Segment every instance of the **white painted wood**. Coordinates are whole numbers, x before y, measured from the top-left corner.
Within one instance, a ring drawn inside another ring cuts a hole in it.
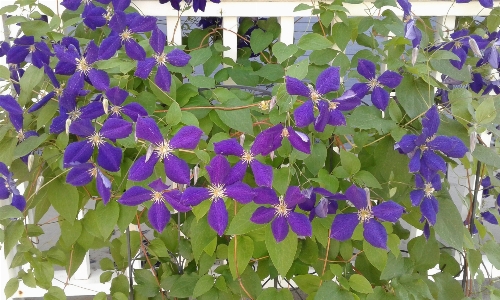
[[[167,43],[169,44],[173,43],[175,45],[181,45],[182,43],[182,28],[180,20],[181,19],[177,16],[168,16],[166,17],[167,37]]]
[[[91,273],[90,262],[90,256],[88,251],[85,255],[83,260],[81,264],[72,277],[76,280],[84,280],[89,279]],[[77,216],[79,220],[83,219],[86,209],[84,209],[79,211],[78,216]]]
[[[295,26],[294,17],[291,17],[283,16],[278,18],[279,22],[281,26],[281,33],[279,39],[279,41],[284,43],[287,45],[293,44],[294,42],[294,36]]]
[[[222,23],[222,27],[224,28],[223,33],[223,45],[231,49],[224,51],[224,57],[232,58],[235,62],[237,58],[237,46],[238,18],[230,16],[231,17],[224,17]]]

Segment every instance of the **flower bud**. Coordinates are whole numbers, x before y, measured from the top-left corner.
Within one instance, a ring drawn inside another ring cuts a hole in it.
[[[240,145],[243,146],[245,139],[245,134],[241,134],[239,138]]]
[[[411,61],[413,66],[415,65],[418,55],[419,49],[418,47],[414,48],[412,50],[412,57]]]
[[[471,133],[469,143],[470,141],[470,152],[472,153],[474,150],[476,145],[477,139],[477,133],[475,130]]]
[[[193,177],[194,185],[196,184],[199,177],[199,173],[200,169],[198,165],[196,165],[193,169]]]
[[[147,162],[150,158],[153,153],[154,149],[153,150],[153,145],[151,144],[148,148],[146,154],[145,162]]]
[[[277,98],[276,96],[272,96],[271,101],[270,99],[269,111],[270,111],[276,106],[277,102]]]
[[[472,38],[469,38],[469,45],[471,49],[475,56],[480,57],[482,57],[482,54],[478,46],[476,41]]]
[[[37,194],[40,189],[42,186],[44,182],[44,178],[41,174],[36,180],[35,194]]]
[[[34,162],[34,155],[31,153],[28,157],[27,165],[28,169],[28,170],[30,173]]]
[[[274,160],[275,156],[274,152],[273,150],[270,154],[271,161],[272,160]]]
[[[107,97],[103,97],[103,103],[102,101],[103,107],[105,114],[108,114],[109,108],[109,99],[108,101]]]
[[[317,206],[315,208],[315,212],[317,216],[321,218],[325,218],[327,216],[328,212],[328,206],[329,202],[326,198],[322,197],[319,202]]]
[[[65,126],[65,130],[67,135],[68,134],[69,136],[69,132],[70,126],[72,122],[71,118],[68,118],[66,121]]]

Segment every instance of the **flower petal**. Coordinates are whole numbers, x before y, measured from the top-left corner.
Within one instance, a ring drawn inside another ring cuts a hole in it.
[[[374,216],[383,221],[386,221],[394,223],[398,221],[401,217],[404,211],[404,207],[392,201],[387,201],[373,207],[372,210]]]
[[[243,180],[245,176],[248,165],[247,163],[241,160],[240,160],[232,167],[224,182],[225,185],[230,185]]]
[[[380,87],[375,87],[373,90],[371,97],[371,100],[374,106],[380,110],[384,112],[387,107],[389,102],[389,93],[384,89]]]
[[[323,132],[330,119],[330,113],[329,106],[328,102],[322,100],[318,102],[318,104],[319,114],[316,119],[314,123],[314,127],[317,132]]]
[[[129,27],[130,30],[135,33],[140,33],[152,31],[156,26],[157,20],[155,17],[149,16],[140,16],[135,18],[134,18]]]
[[[133,39],[130,39],[124,42],[126,54],[131,58],[135,60],[140,61],[144,60],[146,57],[146,53],[144,49]]]
[[[437,132],[438,128],[440,124],[439,114],[438,110],[436,106],[432,106],[425,114],[424,118],[422,118],[422,127],[423,125],[422,133],[426,138],[434,136]]]
[[[92,144],[87,141],[79,141],[81,142],[76,142],[69,144],[66,148],[64,153],[63,164],[65,168],[87,162],[91,157],[93,152],[93,148]]]
[[[298,95],[306,97],[310,97],[310,91],[308,87],[300,80],[295,78],[286,76],[285,79],[286,83],[286,87],[288,94],[293,95]]]
[[[251,202],[254,198],[255,194],[252,188],[248,185],[242,182],[238,182],[236,183],[235,183],[225,187],[226,193],[226,195],[230,198],[234,199],[241,203],[245,204]]]
[[[103,201],[104,205],[106,205],[109,201],[111,197],[111,182],[101,171],[97,170],[96,187],[97,190]]]
[[[316,81],[316,89],[319,94],[324,95],[330,92],[338,90],[340,86],[340,67],[329,67],[320,73]]]
[[[334,126],[345,126],[346,124],[346,120],[343,114],[340,110],[336,109],[334,109],[329,111],[329,115],[328,124]]]
[[[417,206],[420,205],[420,204],[423,199],[425,194],[424,190],[420,189],[418,189],[410,192],[410,196],[411,202],[413,206]]]
[[[111,139],[119,139],[128,137],[132,132],[132,124],[122,119],[114,118],[108,118],[105,122],[100,130],[100,133],[103,137]]]
[[[138,62],[136,70],[134,74],[136,76],[143,79],[147,79],[156,63],[155,59],[153,58],[146,58],[145,60],[139,61]]]
[[[266,204],[275,205],[279,204],[279,199],[274,189],[267,187],[259,187],[254,189],[255,196],[254,198],[254,202],[258,204]]]
[[[421,168],[421,150],[419,149],[417,149],[411,158],[410,162],[409,163],[409,172],[413,173],[418,172]]]
[[[171,75],[168,70],[166,66],[163,65],[159,65],[155,77],[154,81],[157,86],[164,91],[169,92],[170,92],[171,80]]]
[[[195,206],[199,204],[203,201],[210,198],[210,194],[207,188],[199,187],[189,187],[183,192],[182,196],[181,201],[184,205]]]
[[[438,208],[438,204],[436,198],[432,196],[433,197],[424,197],[423,201],[421,202],[420,207],[422,214],[428,221],[431,225],[435,225],[437,217]]]
[[[136,131],[136,138],[143,139],[155,144],[161,144],[164,140],[156,121],[149,117],[137,118]]]
[[[149,43],[153,50],[157,53],[163,53],[166,41],[166,35],[156,26],[153,30],[151,34],[151,36],[149,40]]]
[[[278,124],[265,130],[258,134],[255,139],[252,148],[252,154],[256,155],[260,154],[263,155],[267,155],[280,147],[282,142],[283,136],[282,137],[283,126],[282,124]]]
[[[432,149],[440,151],[449,157],[457,158],[461,158],[465,155],[468,150],[464,143],[458,138],[453,136],[452,137],[442,136],[437,136],[431,141],[426,144]]]
[[[206,167],[206,169],[209,175],[212,184],[222,184],[224,183],[226,178],[229,173],[231,168],[229,163],[225,157],[221,155],[216,155]]]
[[[91,182],[93,178],[91,172],[90,172],[94,167],[94,165],[90,163],[85,163],[76,166],[71,169],[68,173],[66,178],[66,182],[74,186],[82,186],[86,185]]]
[[[304,215],[299,213],[294,212],[290,212],[290,213],[287,218],[289,224],[293,232],[300,236],[311,236],[312,234],[312,226],[307,216]]]
[[[259,186],[265,186],[270,187],[272,186],[273,176],[273,170],[272,166],[266,165],[255,159],[254,159],[250,162],[250,166],[254,175],[255,181],[255,183]]]
[[[122,112],[129,117],[132,121],[137,122],[138,118],[141,117],[146,117],[148,114],[144,107],[142,106],[138,103],[132,102],[122,107]]]
[[[12,197],[12,201],[11,205],[15,207],[20,211],[23,212],[26,206],[26,201],[24,196],[22,195],[14,194]]]
[[[232,155],[240,157],[243,155],[244,148],[235,140],[237,139],[228,139],[218,142],[214,143],[214,151],[216,154],[227,155]]]
[[[289,228],[288,223],[286,218],[282,216],[279,216],[275,218],[271,224],[271,228],[273,235],[275,239],[278,243],[285,239],[288,234],[289,230]]]
[[[288,138],[292,146],[296,149],[304,153],[309,154],[310,154],[310,142],[309,138],[306,134],[294,130],[290,127],[287,128],[289,134]]]
[[[310,124],[314,121],[314,113],[313,109],[314,105],[312,101],[308,100],[298,107],[294,112],[294,118],[296,126],[300,127],[304,127],[309,125]]]
[[[190,181],[190,172],[189,165],[183,160],[179,158],[173,154],[169,154],[164,160],[164,169],[167,177],[174,182],[182,184],[188,184]]]
[[[427,150],[423,152],[421,163],[423,164],[430,169],[437,172],[437,171],[441,171],[445,174],[447,169],[444,159],[435,153],[431,150]]]
[[[108,74],[104,71],[103,70],[91,69],[89,72],[88,76],[92,84],[97,90],[104,91],[108,89],[109,87],[110,82]]]
[[[144,202],[152,199],[152,195],[151,191],[143,187],[137,186],[132,186],[132,187],[125,191],[117,202],[124,205],[131,206],[135,206],[144,203]]]
[[[140,157],[134,162],[129,171],[129,175],[128,179],[134,181],[141,181],[146,179],[153,174],[154,166],[155,166],[159,158],[154,152],[146,162],[146,154]]]
[[[397,87],[400,83],[401,82],[403,77],[399,74],[395,72],[391,71],[388,70],[378,77],[378,82],[388,87],[393,89]]]
[[[289,186],[284,197],[284,201],[286,204],[288,208],[293,208],[300,203],[301,203],[307,200],[307,199],[303,194],[298,186]]]
[[[107,60],[114,56],[117,51],[117,50],[121,48],[121,41],[119,36],[117,35],[111,35],[103,40],[101,43],[99,50],[99,58],[102,60]]]
[[[394,148],[403,154],[407,154],[413,151],[414,151],[417,146],[415,143],[417,136],[415,135],[404,135],[399,142],[396,143]]]
[[[367,207],[368,205],[367,195],[365,190],[354,185],[352,185],[346,190],[345,195],[350,202],[359,210]]]
[[[98,153],[97,161],[98,165],[107,170],[111,172],[116,172],[120,170],[120,166],[122,158],[122,149],[118,147],[115,147],[110,144],[106,142],[99,146]]]
[[[387,245],[388,237],[385,227],[380,223],[373,219],[371,219],[363,224],[364,230],[363,235],[366,241],[375,247],[383,249],[387,249]]]
[[[128,96],[129,95],[128,91],[121,89],[117,86],[111,88],[106,91],[106,96],[113,105],[120,106],[125,100]]]
[[[178,67],[182,67],[186,66],[191,58],[191,56],[187,54],[183,51],[179,49],[175,48],[170,52],[166,55],[167,59],[167,62],[174,66]]]
[[[187,212],[191,210],[191,207],[186,205],[181,201],[182,197],[182,193],[180,191],[176,190],[170,190],[169,192],[163,193],[163,196],[166,201],[176,210],[180,212]]]
[[[273,208],[262,207],[258,207],[252,215],[250,219],[253,223],[260,224],[265,224],[271,222],[275,215],[275,209]]]
[[[155,201],[150,208],[148,212],[148,219],[152,226],[156,231],[161,232],[164,230],[170,219],[170,213],[163,202],[157,201]]]
[[[207,219],[210,226],[216,231],[219,236],[222,236],[227,227],[228,221],[228,213],[224,202],[221,198],[217,200],[213,201],[211,205],[209,210]]]
[[[368,60],[363,59],[359,59],[357,69],[358,73],[364,77],[369,80],[375,78],[376,74],[376,67],[374,63]]]
[[[189,150],[195,149],[198,144],[203,133],[201,129],[195,126],[184,126],[174,135],[170,141],[170,146],[175,149],[180,149],[178,148],[187,149],[191,149]]]
[[[335,217],[331,226],[331,232],[330,237],[335,239],[339,241],[344,241],[350,239],[356,227],[359,223],[358,219],[357,214],[353,213],[347,214],[340,214]]]

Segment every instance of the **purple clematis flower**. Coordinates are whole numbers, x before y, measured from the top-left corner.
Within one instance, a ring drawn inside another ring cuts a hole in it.
[[[410,192],[410,196],[411,202],[413,206],[420,206],[421,211],[423,216],[431,225],[435,225],[438,211],[438,202],[434,195],[434,192],[441,190],[441,179],[439,175],[427,169],[427,171],[420,172],[425,174],[424,176],[418,175],[415,178],[416,189]]]
[[[211,182],[208,187],[188,187],[184,192],[182,196],[182,203],[191,206],[195,206],[208,199],[212,202],[208,214],[208,224],[217,232],[219,236],[222,236],[228,224],[228,213],[223,199],[227,197],[244,204],[251,202],[254,198],[254,192],[251,187],[239,180],[232,170],[230,164],[224,156],[220,155],[216,155],[206,167]]]
[[[407,21],[405,25],[405,38],[409,39],[412,43],[412,47],[414,48],[418,48],[420,44],[422,38],[422,34],[420,30],[416,25],[416,19],[412,19],[408,21]]]
[[[157,27],[154,28],[149,42],[155,53],[152,57],[138,62],[138,65],[134,75],[143,79],[147,79],[149,76],[154,66],[157,65],[157,70],[154,81],[156,85],[165,91],[170,92],[171,80],[171,75],[166,65],[168,63],[177,67],[182,67],[188,64],[191,57],[179,49],[175,49],[167,54],[164,53],[164,48],[166,40],[166,35]]]
[[[453,32],[450,36],[453,40],[440,46],[443,50],[449,50],[458,56],[459,60],[450,60],[451,64],[458,69],[462,69],[463,66],[467,57],[468,50],[472,48],[477,46],[478,49],[484,49],[489,42],[488,40],[484,40],[478,35],[469,35],[469,30],[467,29],[457,31]]]
[[[99,51],[99,59],[106,60],[114,56],[117,51],[124,45],[127,55],[132,59],[140,61],[146,59],[146,52],[136,41],[132,35],[152,31],[156,26],[157,18],[149,16],[146,17],[138,15],[132,15],[132,18],[128,18],[128,15],[122,11],[115,11],[115,12],[108,25],[112,31],[110,35],[102,41]]]
[[[6,55],[7,55],[7,54],[11,47],[9,43],[4,41],[1,41],[0,44],[0,57],[2,57]]]
[[[25,71],[24,69],[20,68],[21,67],[17,64],[9,64],[10,78],[13,81],[12,84],[17,95],[21,94],[20,93],[20,86],[19,81],[20,83],[20,78],[24,75]]]
[[[120,170],[120,165],[122,157],[122,149],[114,146],[105,140],[105,138],[113,140],[125,138],[131,134],[132,130],[132,124],[124,120],[116,118],[112,118],[107,120],[103,125],[99,131],[96,131],[92,125],[91,121],[87,119],[72,123],[69,129],[70,133],[86,138],[86,140],[70,143],[65,151],[63,162],[65,168],[88,162],[92,155],[95,147],[98,151],[97,164],[107,171],[116,172]]]
[[[82,57],[80,53],[78,41],[70,41],[67,47],[64,45],[54,45],[54,50],[60,61],[56,66],[55,73],[65,75],[71,75],[66,85],[65,92],[69,95],[76,95],[83,89],[85,80],[87,77],[93,87],[98,90],[103,91],[109,88],[109,79],[108,75],[105,71],[94,69],[91,65],[98,60],[98,53],[99,49],[92,39],[88,44],[85,53]]]
[[[214,151],[216,154],[227,155],[232,155],[240,157],[240,161],[234,166],[234,172],[239,175],[238,177],[240,181],[243,180],[248,164],[251,168],[257,185],[271,187],[273,178],[273,170],[271,166],[266,165],[255,159],[255,153],[260,153],[261,149],[258,148],[259,144],[255,144],[247,151],[234,139],[229,139],[215,143],[214,144]]]
[[[194,11],[197,12],[198,10],[205,11],[207,0],[185,0],[186,3],[189,4],[192,2]],[[159,0],[159,3],[164,4],[170,2],[173,9],[177,10],[181,10],[180,5],[181,0]],[[211,2],[216,3],[220,3],[220,0],[210,0]]]
[[[456,137],[436,136],[437,131],[440,123],[439,114],[437,107],[433,106],[426,112],[425,116],[422,120],[422,132],[419,136],[411,134],[403,136],[402,139],[394,146],[401,154],[407,154],[411,159],[409,165],[410,172],[417,172],[421,170],[421,165],[435,172],[439,171],[446,172],[446,164],[443,158],[434,152],[439,151],[449,157],[456,158],[462,158],[468,150],[464,143]]]
[[[153,172],[154,167],[158,161],[163,161],[165,172],[167,177],[174,182],[182,184],[188,184],[190,180],[190,172],[188,164],[183,160],[177,157],[173,152],[177,149],[195,149],[199,142],[202,134],[202,130],[194,126],[186,126],[181,128],[170,140],[163,137],[158,126],[151,117],[137,118],[136,133],[136,137],[151,142],[147,154],[140,157],[135,161],[130,170],[129,175],[129,179],[135,181],[142,181],[149,177]]]
[[[92,0],[65,0],[60,3],[63,6],[67,9],[73,11],[77,10],[82,3],[87,7],[88,6],[94,5],[92,2]],[[112,1],[110,0],[94,0],[96,1],[103,4],[108,4]]]
[[[490,177],[489,176],[485,176],[481,181],[481,185],[483,189],[482,197],[485,198],[489,196],[490,195],[489,191],[493,188]]]
[[[17,101],[10,95],[0,95],[0,107],[4,109],[5,111],[9,113],[9,119],[12,124],[17,131],[21,130],[23,127],[23,110]]]
[[[84,163],[75,166],[69,171],[66,178],[66,182],[74,186],[84,186],[90,183],[94,177],[96,180],[96,188],[105,205],[109,202],[111,195],[111,181],[103,173],[97,166],[92,163]]]
[[[325,99],[324,95],[330,92],[338,90],[340,86],[340,76],[338,67],[329,67],[319,74],[316,83],[316,90],[311,86],[306,86],[301,80],[291,77],[286,76],[286,86],[287,92],[291,95],[298,95],[310,98],[294,111],[294,116],[295,122],[298,127],[304,127],[314,122],[314,127],[316,131],[323,132],[327,124],[334,126],[346,125],[345,119],[341,111],[351,110],[360,104],[360,99],[353,93],[348,91],[343,97],[332,101]],[[315,119],[314,112],[315,107],[319,110],[319,114]]]
[[[276,193],[273,189],[266,187],[257,188],[254,202],[258,204],[268,204],[273,206],[271,207],[264,207],[264,206],[257,208],[250,219],[253,222],[257,224],[265,224],[271,222],[271,229],[276,242],[280,242],[285,239],[288,234],[290,225],[293,232],[300,236],[312,236],[312,227],[310,222],[306,216],[294,211],[297,204],[304,202],[306,199],[301,192],[299,187],[293,186],[289,186],[284,196],[278,197]]]
[[[151,189],[151,190],[138,186],[133,186],[124,193],[118,201],[121,204],[129,206],[135,206],[150,200],[154,202],[148,210],[148,218],[151,224],[156,231],[161,232],[164,230],[171,217],[170,212],[166,205],[168,203],[176,210],[180,212],[186,212],[190,210],[190,207],[185,205],[181,202],[181,192],[177,190],[168,190],[169,186],[163,183],[161,179],[157,179],[148,185]]]
[[[498,220],[494,214],[489,210],[481,213],[481,218],[482,216],[483,220],[488,222],[489,223],[495,225],[499,225]],[[497,210],[500,215],[500,209],[497,209]]]
[[[342,241],[350,239],[357,225],[361,222],[364,228],[363,235],[366,241],[375,247],[387,249],[388,236],[384,226],[379,221],[386,221],[394,223],[398,221],[404,212],[404,208],[400,205],[392,201],[386,201],[376,206],[372,207],[370,197],[366,190],[352,185],[346,190],[345,195],[350,202],[358,209],[358,213],[338,214],[333,221],[331,228],[331,233],[330,237]]]
[[[483,7],[488,8],[492,8],[493,6],[493,0],[479,0],[479,2]],[[456,0],[457,3],[468,3],[472,0]]]
[[[253,148],[259,152],[253,153],[255,155],[261,154],[262,155],[267,155],[281,146],[283,138],[288,138],[292,146],[296,149],[300,151],[305,153],[310,154],[310,141],[308,136],[301,132],[297,132],[291,127],[284,127],[281,123],[263,131],[255,137]]]
[[[334,194],[327,190],[319,187],[311,188],[302,191],[303,195],[307,198],[304,202],[298,204],[299,208],[305,211],[310,211],[309,218],[311,221],[317,216],[321,218],[325,218],[329,214],[335,214],[338,208],[337,200],[347,200],[344,194],[338,193]],[[317,195],[322,195],[318,203],[316,203]]]
[[[128,96],[129,94],[127,91],[123,90],[118,87],[114,87],[107,90],[103,99],[103,105],[109,113],[109,118],[122,118],[122,114],[127,116],[135,122],[137,122],[138,117],[146,117],[148,114],[144,107],[138,103],[134,102],[128,104],[124,106],[121,106]],[[107,101],[111,102],[110,106]]]
[[[376,67],[374,63],[368,60],[363,59],[359,59],[357,69],[358,73],[367,79],[368,83],[357,83],[353,85],[352,89],[360,99],[362,98],[370,92],[371,92],[371,100],[374,106],[380,110],[384,112],[389,102],[389,93],[382,86],[386,86],[392,89],[396,88],[400,83],[402,79],[402,76],[395,72],[387,70],[382,75],[378,76],[376,74]]]
[[[30,62],[38,68],[42,68],[44,64],[49,64],[50,57],[54,55],[44,41],[36,42],[33,36],[24,36],[14,40],[14,44],[8,51],[6,57],[6,62],[9,64],[19,64],[23,62],[23,61]]]
[[[6,165],[2,162],[0,162],[0,175],[3,175],[3,177],[0,177],[0,200],[8,199],[12,194],[12,200],[11,205],[15,207],[22,212],[23,212],[26,206],[26,201],[24,196],[20,194],[20,193],[16,186],[15,180],[13,179],[13,175],[8,169]]]

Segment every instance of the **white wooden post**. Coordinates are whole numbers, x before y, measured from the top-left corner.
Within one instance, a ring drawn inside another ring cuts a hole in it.
[[[292,16],[283,16],[278,18],[279,22],[281,26],[281,31],[279,39],[279,41],[284,43],[287,45],[293,44],[294,40],[294,34],[295,24],[294,17]]]
[[[167,16],[166,18],[167,42],[168,44],[172,43],[175,45],[181,45],[182,43],[182,29],[180,20],[180,16]]]
[[[233,16],[229,17],[223,17],[222,26],[224,28],[223,35],[223,46],[231,48],[223,52],[225,57],[232,58],[235,62],[237,58],[237,42],[238,22],[238,18]]]

